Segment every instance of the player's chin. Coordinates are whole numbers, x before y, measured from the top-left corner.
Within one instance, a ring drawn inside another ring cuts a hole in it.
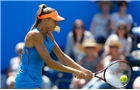
[[[54,28],[49,31],[53,32],[54,30]]]
[[[50,32],[54,31],[55,27],[51,27],[49,31],[52,31]]]

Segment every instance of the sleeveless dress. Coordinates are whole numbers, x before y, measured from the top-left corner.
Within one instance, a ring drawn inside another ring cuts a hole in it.
[[[20,64],[20,68],[16,76],[14,88],[17,89],[31,89],[42,88],[42,68],[44,65],[45,64],[43,60],[37,51],[35,47],[33,47],[29,48],[24,45],[22,53],[21,63]],[[44,40],[44,44],[46,47],[49,53],[51,52],[54,46],[54,44],[50,39],[48,35],[46,35],[46,40]],[[38,28],[35,27],[33,30],[38,30],[39,32]]]

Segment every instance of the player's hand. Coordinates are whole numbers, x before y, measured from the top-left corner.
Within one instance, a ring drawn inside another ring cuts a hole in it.
[[[74,76],[78,79],[82,79],[86,77],[86,74],[84,72],[77,70],[74,72]]]
[[[93,73],[89,70],[85,69],[83,72],[86,74],[85,79],[92,79],[93,77]]]

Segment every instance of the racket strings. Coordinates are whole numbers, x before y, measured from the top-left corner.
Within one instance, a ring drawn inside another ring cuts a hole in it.
[[[106,71],[105,72],[105,78],[106,82],[112,86],[119,88],[122,87],[126,86],[130,80],[131,76],[131,68],[127,63],[121,62],[117,62],[119,63],[115,63],[108,67]],[[122,82],[120,79],[121,75],[122,76],[125,75],[129,78],[128,79],[126,82]]]

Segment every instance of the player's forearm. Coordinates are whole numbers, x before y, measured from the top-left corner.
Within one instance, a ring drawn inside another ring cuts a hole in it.
[[[74,74],[76,70],[76,69],[63,65],[57,62],[58,61],[51,60],[50,64],[48,64],[48,67],[53,69],[56,70],[60,71]]]
[[[66,65],[74,68],[80,70],[84,70],[86,68],[84,68],[73,60],[74,59],[71,59],[68,55],[64,54],[64,55],[61,59],[62,62]]]

